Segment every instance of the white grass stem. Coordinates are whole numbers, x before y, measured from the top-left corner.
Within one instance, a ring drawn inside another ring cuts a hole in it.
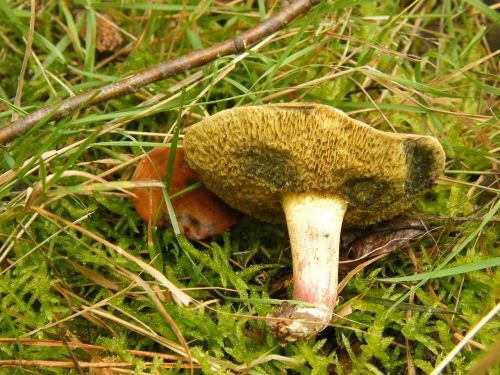
[[[437,375],[441,373],[444,369],[453,359],[461,350],[479,331],[481,329],[497,314],[500,312],[500,301],[495,307],[476,324],[475,324],[463,338],[443,360],[429,375]]]

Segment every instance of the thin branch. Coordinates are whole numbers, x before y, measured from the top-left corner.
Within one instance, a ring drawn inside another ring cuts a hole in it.
[[[70,361],[44,360],[32,360],[17,359],[13,360],[0,360],[0,367],[8,366],[17,367],[29,367],[52,368],[75,368],[74,363]],[[100,362],[80,362],[80,367],[88,369],[106,369],[129,368],[133,368],[137,366],[135,363],[119,362],[112,362],[102,361]],[[191,368],[191,364],[165,363],[161,363],[159,366],[166,369],[183,368]],[[148,368],[150,368],[157,365],[157,364],[150,362],[145,362],[144,365]],[[198,365],[193,365],[197,368],[202,368]]]
[[[297,0],[288,3],[278,12],[253,28],[242,33],[232,38],[204,49],[191,52],[176,59],[163,62],[125,78],[115,83],[91,90],[66,99],[61,102],[49,105],[41,108],[24,117],[9,123],[4,127],[0,129],[0,144],[4,144],[29,130],[42,120],[51,121],[61,119],[70,115],[79,109],[102,103],[114,98],[132,93],[147,85],[185,72],[207,64],[222,56],[240,53],[251,47],[262,39],[280,30],[293,20],[308,11],[322,0]]]

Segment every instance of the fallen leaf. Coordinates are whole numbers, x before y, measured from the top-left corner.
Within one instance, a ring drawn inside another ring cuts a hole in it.
[[[110,15],[104,14],[96,13],[96,24],[95,47],[99,52],[112,51],[119,47],[123,42],[123,38],[120,31],[118,26],[115,23]],[[86,37],[86,26],[84,25],[80,30],[79,35],[84,41]],[[79,12],[77,18],[79,18],[83,15],[83,11]]]
[[[341,234],[340,247],[340,258],[339,273],[344,274],[348,272],[364,261],[382,254],[388,254],[400,250],[409,244],[411,240],[425,233],[426,229],[421,221],[407,217],[400,216],[363,229],[355,229],[343,230]]]
[[[206,188],[200,187],[172,199],[172,203],[179,227],[180,233],[193,240],[201,240],[223,232],[238,221],[239,213],[231,208]],[[144,221],[154,223],[160,228],[168,226],[170,222],[161,188],[157,187],[144,187],[132,189],[135,195],[133,199],[134,207]],[[132,179],[136,181],[164,181],[169,155],[169,148],[156,148],[151,151],[143,158],[138,166]],[[182,149],[177,149],[172,171],[172,178],[170,183],[169,196],[180,191],[197,182],[194,173],[184,159],[184,153]]]

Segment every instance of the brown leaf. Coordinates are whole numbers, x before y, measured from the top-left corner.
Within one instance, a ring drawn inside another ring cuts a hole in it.
[[[408,245],[412,239],[426,232],[425,226],[418,220],[402,216],[362,229],[342,230],[340,247],[341,261],[339,269],[339,273],[345,273],[352,269],[362,262],[379,255],[395,252]]]
[[[112,51],[119,47],[123,42],[123,38],[119,30],[119,28],[114,22],[112,17],[108,14],[104,14],[96,13],[96,26],[95,47],[99,52]],[[86,26],[84,25],[80,30],[79,35],[84,41],[86,37]],[[82,16],[83,12],[79,12],[77,18],[79,18]]]
[[[199,188],[172,199],[172,203],[176,216],[181,234],[195,240],[201,240],[223,232],[228,228],[236,223],[239,218],[239,213],[228,206],[206,188]],[[147,223],[154,223],[158,213],[156,224],[160,227],[165,227],[170,223],[161,188],[157,187],[146,187],[133,189],[135,196],[133,200],[137,212]],[[136,181],[164,181],[169,154],[169,148],[156,148],[149,152],[141,161],[132,179]],[[182,149],[177,149],[173,167],[169,193],[171,195],[191,185],[197,181],[194,173],[184,159],[184,153]]]

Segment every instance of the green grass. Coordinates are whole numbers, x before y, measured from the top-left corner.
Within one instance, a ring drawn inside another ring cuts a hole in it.
[[[431,372],[479,320],[496,306],[500,288],[498,228],[498,58],[489,48],[499,14],[478,0],[408,1],[358,1],[325,1],[246,54],[221,58],[203,68],[151,85],[135,93],[80,112],[55,123],[42,123],[0,151],[0,338],[14,341],[0,343],[0,360],[130,363],[126,370],[139,373],[168,373],[167,366],[183,373],[191,355],[204,373],[241,372],[255,374],[291,373],[388,374]],[[337,311],[341,316],[317,337],[301,343],[278,346],[266,328],[265,318],[279,298],[271,292],[292,268],[285,228],[246,218],[229,232],[199,244],[175,237],[173,230],[150,231],[135,212],[126,189],[138,158],[153,147],[168,145],[179,126],[187,126],[212,113],[235,106],[283,101],[308,101],[332,105],[377,128],[431,135],[439,138],[447,154],[446,175],[409,212],[434,229],[405,249],[359,271],[343,289]],[[280,5],[278,1],[234,1],[228,5],[215,1],[126,2],[49,0],[37,3],[33,42],[24,77],[19,77],[29,34],[30,2],[0,0],[0,123],[70,95],[114,81],[140,69],[226,39],[253,26]],[[499,338],[499,318],[487,322],[445,368],[444,374],[466,374]],[[94,47],[96,14],[110,14],[122,32],[124,44],[113,52],[98,52]],[[0,374],[43,373],[80,373],[79,369],[62,369],[44,364],[0,368]],[[186,294],[195,300],[188,307],[175,303]],[[14,101],[19,82],[24,81],[19,105]],[[133,350],[157,353],[155,359]]]

